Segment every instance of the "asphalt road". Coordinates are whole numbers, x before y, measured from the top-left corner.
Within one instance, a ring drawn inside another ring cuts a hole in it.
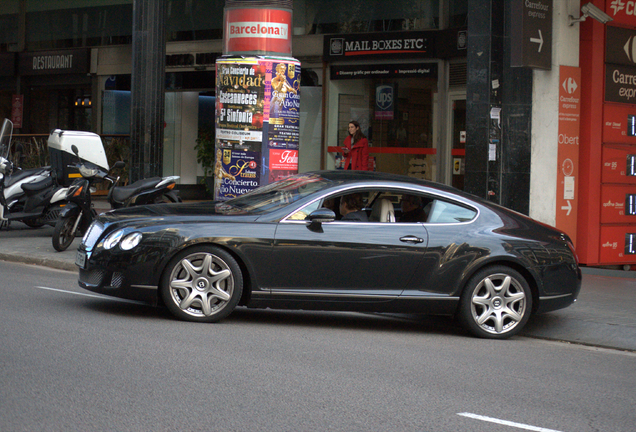
[[[0,431],[43,431],[392,431],[633,431],[636,419],[634,390],[636,386],[636,353],[521,337],[503,341],[490,341],[471,338],[447,318],[404,319],[370,314],[266,311],[239,309],[220,324],[197,324],[175,321],[166,310],[94,295],[78,288],[75,273],[0,261],[0,316]]]

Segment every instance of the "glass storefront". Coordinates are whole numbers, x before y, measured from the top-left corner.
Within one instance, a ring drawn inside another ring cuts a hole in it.
[[[341,168],[341,155],[338,151],[348,134],[347,128],[350,121],[358,121],[369,142],[372,169],[379,171],[405,175],[417,178],[432,180],[436,179],[436,168],[437,154],[434,123],[437,107],[436,99],[438,93],[436,73],[432,72],[426,77],[351,79],[353,80],[331,81],[330,92],[337,94],[337,121],[331,116],[337,123],[337,142],[330,142],[331,154],[335,168]],[[436,63],[429,66],[431,71],[436,70]],[[404,64],[405,69],[412,70],[412,65]]]

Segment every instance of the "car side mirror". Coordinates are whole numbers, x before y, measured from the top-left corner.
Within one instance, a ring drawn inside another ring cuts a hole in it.
[[[323,232],[322,227],[322,223],[332,222],[336,219],[336,215],[332,210],[325,208],[321,208],[314,211],[305,218],[309,222],[308,227],[309,230],[320,233]]]
[[[336,219],[336,215],[332,210],[325,208],[321,208],[312,212],[306,219],[307,220],[313,223],[321,223],[332,222]]]

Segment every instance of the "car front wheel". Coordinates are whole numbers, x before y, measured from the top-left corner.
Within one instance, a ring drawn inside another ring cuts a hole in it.
[[[459,312],[459,319],[469,331],[479,337],[495,339],[505,339],[518,333],[529,319],[532,308],[532,296],[528,283],[522,275],[513,269],[503,266],[493,266],[481,270],[469,280],[462,295]]]
[[[230,254],[219,248],[211,246],[201,246],[186,250],[179,254],[169,263],[162,278],[161,288],[161,294],[165,304],[174,315],[182,320],[200,322],[216,322],[228,316],[236,306],[241,296],[243,281],[239,265]]]

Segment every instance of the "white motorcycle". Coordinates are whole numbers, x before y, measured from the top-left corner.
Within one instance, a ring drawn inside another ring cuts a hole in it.
[[[13,128],[12,122],[5,118],[0,131],[0,228],[7,226],[8,227],[11,221],[20,221],[30,227],[36,228],[47,224],[54,225],[65,202],[66,193],[68,188],[60,186],[52,174],[51,166],[24,170],[14,169],[14,165],[9,159]]]

